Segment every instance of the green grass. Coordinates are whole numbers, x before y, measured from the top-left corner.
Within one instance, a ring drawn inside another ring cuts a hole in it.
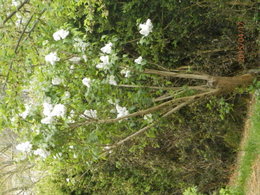
[[[248,139],[247,139],[243,148],[245,152],[245,153],[241,160],[239,168],[239,174],[237,179],[235,188],[236,194],[243,195],[246,193],[246,184],[252,172],[252,166],[257,157],[258,154],[260,154],[260,99],[258,98],[253,106],[253,110],[251,118],[251,127],[249,131]]]

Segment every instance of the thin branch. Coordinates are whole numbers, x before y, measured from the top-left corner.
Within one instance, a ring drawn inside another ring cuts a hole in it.
[[[110,146],[108,151],[121,145],[139,135],[143,133],[150,128],[156,125],[158,121],[174,113],[175,113],[185,106],[186,106],[199,100],[205,96],[217,93],[218,91],[218,89],[214,90],[209,91],[211,92],[203,93],[201,94],[188,97],[188,99],[184,102],[180,104],[166,113],[159,119],[143,128],[125,138],[119,141],[111,146]]]
[[[25,40],[29,39],[27,38],[30,37],[31,34],[39,22],[41,17],[44,13],[46,10],[46,8],[44,8],[39,15],[37,19],[34,23],[32,27],[29,31],[27,37],[26,36]]]
[[[16,14],[25,4],[29,3],[30,0],[26,0],[20,4],[17,8],[16,10],[9,14],[5,20],[3,21],[3,25],[4,24]]]
[[[26,24],[21,35],[20,35],[19,39],[15,48],[15,53],[17,53],[19,46],[21,42],[22,38],[25,33],[26,30],[34,15],[34,13],[29,19]]]
[[[182,78],[193,79],[204,80],[208,81],[211,80],[212,77],[208,75],[204,75],[188,74],[177,73],[165,71],[160,71],[151,69],[147,69],[143,71],[145,72],[143,73],[150,74],[154,74],[162,76],[166,76],[173,77]]]
[[[123,85],[116,85],[119,87],[134,88],[144,88],[155,89],[170,90],[176,90],[183,89],[183,87],[165,87],[151,86],[147,86],[131,85],[127,85],[121,84]],[[199,86],[187,86],[188,89],[202,90],[203,91],[208,90],[206,89],[207,85],[201,85]]]
[[[83,122],[73,123],[70,124],[70,126],[73,130],[74,129],[81,126],[93,123],[103,124],[107,124],[117,122],[121,120],[137,116],[148,114],[156,111],[170,105],[174,105],[177,103],[191,99],[195,99],[211,94],[216,90],[212,89],[208,92],[206,92],[198,94],[191,96],[177,98],[160,104],[147,109],[138,111],[127,115],[122,117],[110,119],[98,120],[87,120]]]

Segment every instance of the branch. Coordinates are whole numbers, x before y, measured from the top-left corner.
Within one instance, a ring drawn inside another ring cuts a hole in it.
[[[150,128],[154,126],[163,118],[165,118],[174,113],[175,113],[185,106],[186,106],[197,101],[206,96],[214,94],[218,92],[218,89],[214,89],[216,90],[211,90],[210,92],[204,93],[201,94],[188,97],[188,99],[184,102],[175,107],[176,108],[171,109],[160,118],[155,121],[149,125],[141,129],[136,132],[121,140],[109,147],[108,151],[121,145],[135,137],[143,133]]]
[[[183,87],[165,87],[151,86],[147,86],[131,85],[125,85],[121,84],[123,85],[116,85],[119,87],[134,88],[144,88],[155,89],[170,90],[176,90],[183,89]],[[206,85],[202,85],[198,86],[187,86],[188,89],[193,89],[200,90],[204,91],[208,89],[204,88],[208,86]]]
[[[34,13],[29,19],[26,24],[23,30],[23,31],[20,36],[17,44],[15,48],[15,53],[17,53],[19,46],[23,36],[24,35],[26,30],[34,15]]]
[[[165,71],[161,71],[150,69],[146,69],[145,68],[144,73],[149,74],[154,74],[162,76],[176,77],[179,78],[196,79],[209,81],[210,79],[211,81],[211,76],[207,75],[203,75],[189,74],[176,73],[172,72]]]
[[[16,10],[9,14],[5,20],[4,19],[3,24],[5,24],[8,20],[12,18],[14,14],[16,14],[25,4],[29,3],[30,0],[26,0],[20,4],[17,8]]]

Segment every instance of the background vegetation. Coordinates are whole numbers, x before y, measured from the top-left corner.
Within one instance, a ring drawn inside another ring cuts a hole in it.
[[[260,88],[255,80],[255,86],[249,89],[241,89],[234,93],[221,97],[213,97],[189,106],[181,110],[176,114],[161,120],[145,134],[109,151],[105,148],[119,141],[151,122],[140,116],[110,124],[89,123],[82,126],[84,110],[96,110],[98,119],[110,119],[116,117],[115,105],[118,104],[132,113],[155,105],[154,99],[166,93],[165,87],[185,87],[185,85],[199,85],[198,81],[192,80],[165,78],[143,74],[144,68],[152,68],[160,70],[184,69],[189,72],[197,72],[220,76],[233,76],[257,67],[257,41],[258,32],[257,25],[258,19],[256,3],[252,1],[236,2],[226,0],[218,1],[134,0],[120,1],[100,0],[10,1],[0,0],[1,15],[0,77],[1,84],[0,125],[2,129],[12,129],[20,138],[16,144],[28,141],[32,144],[29,152],[20,153],[20,160],[25,158],[34,163],[34,169],[44,171],[46,175],[37,185],[35,189],[38,194],[48,194],[51,188],[53,194],[180,194],[190,187],[197,186],[198,191],[209,194],[217,191],[227,184],[239,143],[247,106],[247,92]],[[43,102],[54,105],[61,104],[66,107],[66,114],[55,118],[51,124],[43,124]],[[245,63],[238,62],[237,57],[238,32],[237,21],[245,23]],[[109,54],[110,68],[106,70],[95,68],[105,54],[99,50],[110,42],[114,46]],[[148,36],[141,36],[138,25],[145,23],[148,19],[152,20],[153,30]],[[66,38],[56,41],[52,36],[61,28],[70,32]],[[53,65],[45,61],[45,57],[52,52],[56,52],[60,60]],[[180,93],[175,90],[167,90],[169,94],[176,98],[195,93],[188,89]],[[91,79],[91,87],[86,86],[81,82],[85,78]],[[156,121],[162,116],[157,112],[152,114],[151,120]],[[44,151],[44,159],[34,153],[38,148]],[[131,71],[130,78],[120,72],[125,69]],[[142,64],[134,63],[140,55],[143,59]],[[145,86],[146,87],[127,88],[123,85]],[[117,85],[109,82],[112,75]],[[161,89],[151,89],[146,86],[157,86]],[[53,84],[53,79],[60,80],[59,84]]]

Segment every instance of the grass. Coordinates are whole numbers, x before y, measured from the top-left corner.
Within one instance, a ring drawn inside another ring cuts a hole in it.
[[[242,195],[246,194],[246,186],[247,182],[250,178],[250,176],[252,172],[252,166],[260,152],[260,99],[258,98],[253,106],[252,114],[251,119],[251,126],[249,130],[249,134],[244,146],[243,145],[244,154],[241,159],[238,172],[239,170],[238,178],[236,179],[236,183],[235,190],[236,194]]]

